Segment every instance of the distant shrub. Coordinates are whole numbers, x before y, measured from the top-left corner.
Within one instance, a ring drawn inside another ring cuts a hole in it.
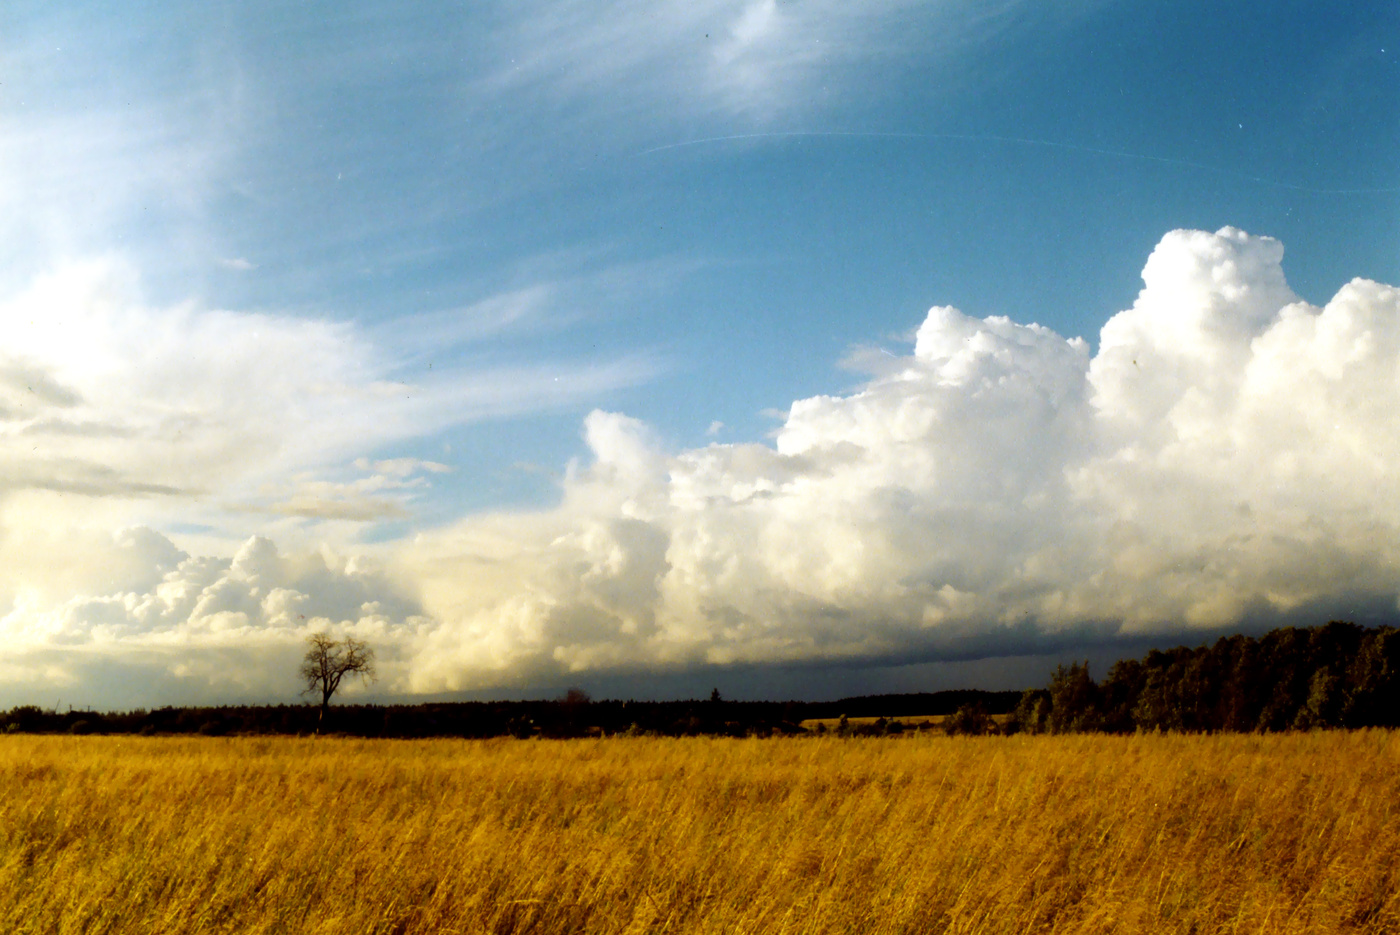
[[[995,724],[983,705],[978,702],[961,706],[943,722],[943,729],[949,736],[956,735],[979,736],[994,732]]]
[[[1042,689],[1025,691],[1005,726],[1005,733],[1010,734],[1020,733],[1039,734],[1047,731],[1051,707],[1050,693]]]
[[[1088,660],[1083,663],[1057,666],[1049,687],[1051,705],[1048,723],[1050,733],[1072,733],[1096,730],[1099,722],[1098,700],[1099,688],[1090,675]]]

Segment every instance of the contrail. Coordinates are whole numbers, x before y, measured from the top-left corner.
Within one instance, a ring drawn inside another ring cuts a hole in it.
[[[1038,147],[1189,168],[1212,172],[1268,186],[1302,193],[1336,195],[1391,194],[1400,192],[1400,186],[1372,188],[1318,188],[1294,184],[1189,160],[1040,139],[986,134],[932,133],[868,131],[773,131],[708,137],[666,144],[641,151],[634,156],[639,158],[664,151],[708,144],[759,139],[825,137],[899,139],[938,141],[989,142]]]

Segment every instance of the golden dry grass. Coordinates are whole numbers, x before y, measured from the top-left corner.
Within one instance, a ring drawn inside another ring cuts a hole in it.
[[[1400,734],[1361,732],[1276,736],[1183,736],[734,740],[617,739],[573,742],[0,737],[0,931],[22,933],[753,932],[1400,932]]]

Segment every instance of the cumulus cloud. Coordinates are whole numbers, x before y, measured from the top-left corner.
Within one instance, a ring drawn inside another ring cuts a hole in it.
[[[391,683],[402,682],[400,654],[421,622],[416,602],[364,557],[345,557],[326,548],[298,556],[283,556],[267,538],[251,537],[231,559],[191,556],[151,529],[135,526],[111,536],[92,534],[59,538],[32,532],[7,538],[0,546],[9,573],[4,584],[9,612],[0,618],[0,637],[7,649],[0,671],[7,682],[0,697],[32,701],[36,689],[64,692],[78,703],[118,706],[164,702],[288,698],[297,692],[292,675],[308,634],[319,631],[354,635],[382,647],[381,666]]]
[[[412,518],[416,502],[452,465],[416,458],[373,459],[364,454],[478,419],[549,408],[649,377],[655,365],[643,358],[498,367],[450,364],[429,370],[404,366],[408,353],[352,322],[208,309],[193,303],[161,307],[145,301],[137,274],[119,258],[61,263],[0,300],[0,530],[0,611],[6,655],[0,669],[11,697],[40,684],[109,685],[106,703],[158,703],[152,685],[182,697],[226,689],[248,695],[286,681],[274,659],[296,651],[281,611],[293,598],[307,619],[364,628],[371,619],[397,646],[410,613],[395,586],[313,557],[275,561],[280,598],[235,584],[255,557],[211,558],[250,533],[278,535],[303,552],[322,538],[343,542],[367,523]],[[186,554],[148,526],[185,529],[207,555]],[[389,617],[364,609],[369,605],[400,608]],[[140,671],[123,682],[111,673]]]
[[[1320,308],[1301,301],[1286,286],[1279,242],[1231,230],[1170,232],[1150,256],[1137,302],[1104,325],[1097,351],[1041,326],[932,308],[905,354],[889,357],[855,393],[794,401],[769,444],[717,444],[671,451],[639,420],[595,410],[583,424],[591,459],[569,465],[553,509],[472,516],[385,548],[374,568],[323,552],[291,559],[256,537],[231,560],[190,557],[150,530],[130,530],[113,542],[8,538],[0,547],[12,584],[5,633],[31,659],[30,678],[96,657],[142,658],[169,679],[208,678],[212,653],[293,654],[310,617],[372,639],[393,663],[388,691],[440,691],[545,682],[588,672],[683,669],[726,664],[886,663],[1020,654],[1067,640],[1141,638],[1396,609],[1400,564],[1400,290],[1358,279]],[[418,483],[441,464],[366,460],[346,491],[309,490],[327,502]],[[73,372],[48,372],[46,410],[79,409],[92,392]]]
[[[1400,479],[1400,292],[1357,279],[1320,309],[1302,302],[1286,287],[1280,243],[1227,228],[1217,233],[1173,231],[1152,252],[1138,301],[1104,326],[1098,353],[1041,327],[935,307],[918,330],[913,350],[852,394],[793,402],[772,445],[719,445],[668,453],[633,419],[599,411],[585,423],[593,463],[570,470],[559,508],[538,514],[476,517],[417,541],[402,559],[423,584],[424,607],[438,623],[411,670],[415,688],[471,687],[522,672],[555,674],[613,667],[748,662],[918,658],[1021,651],[1057,634],[1093,632],[1104,638],[1274,622],[1307,607],[1326,613],[1393,604],[1400,589]]]

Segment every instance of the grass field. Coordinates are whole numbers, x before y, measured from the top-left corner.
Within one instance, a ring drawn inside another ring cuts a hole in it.
[[[20,933],[739,932],[1400,932],[1400,736],[1389,731],[1255,736],[1060,737],[734,740],[637,738],[582,741],[398,741],[0,736],[0,931]]]

